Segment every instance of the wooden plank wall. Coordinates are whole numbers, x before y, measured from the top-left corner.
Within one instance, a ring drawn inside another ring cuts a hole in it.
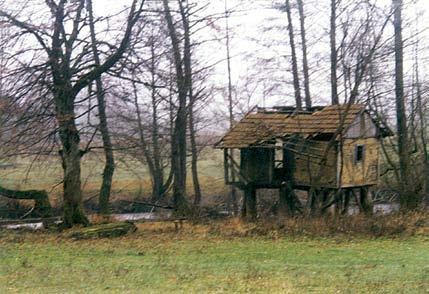
[[[295,169],[294,178],[295,184],[309,186],[315,183],[315,179],[321,175],[318,185],[325,187],[336,187],[337,161],[336,146],[329,148],[327,155],[326,161],[323,159],[328,147],[329,142],[321,141],[308,141],[305,145],[307,150],[303,150],[302,154],[295,154]]]
[[[374,185],[378,183],[379,169],[378,165],[379,151],[379,143],[377,138],[361,138],[359,139],[348,139],[344,140],[343,151],[344,156],[343,157],[344,162],[341,180],[341,186],[344,187],[363,186],[368,185]],[[364,157],[362,161],[356,163],[355,156],[355,149],[358,144],[364,146]]]

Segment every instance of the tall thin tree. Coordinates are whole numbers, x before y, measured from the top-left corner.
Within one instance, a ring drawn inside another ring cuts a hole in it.
[[[304,82],[305,104],[307,109],[311,108],[312,105],[310,89],[309,70],[307,52],[307,44],[306,35],[305,22],[304,5],[302,0],[297,0],[299,14],[300,22],[301,40],[302,54],[303,70]]]
[[[408,141],[407,118],[405,105],[404,88],[403,54],[402,25],[402,16],[403,0],[392,0],[392,4],[394,12],[394,38],[395,60],[395,91],[396,113],[397,132],[398,142],[399,170],[401,178],[401,204],[404,208],[411,209],[417,207],[417,202],[414,193],[410,193],[409,180],[409,150]]]
[[[297,60],[295,44],[294,38],[294,34],[292,18],[290,2],[289,0],[286,0],[285,5],[287,15],[288,23],[288,31],[290,44],[292,64],[293,81],[294,91],[295,100],[297,109],[300,110],[302,109],[302,102],[299,79]]]
[[[99,212],[102,214],[109,214],[109,202],[115,165],[111,138],[108,126],[106,111],[105,93],[101,76],[100,76],[95,79],[99,122],[99,129],[102,137],[104,154],[105,154],[105,163],[103,171],[102,182],[99,197]],[[87,0],[87,8],[89,16],[89,24],[91,39],[91,44],[95,67],[100,67],[101,63],[97,46],[97,42],[95,30],[95,24],[93,11],[92,0]]]
[[[174,63],[176,84],[178,95],[178,107],[174,126],[172,148],[172,158],[174,178],[173,185],[173,200],[177,214],[182,214],[187,210],[188,206],[186,198],[186,172],[187,144],[186,140],[187,120],[187,99],[189,91],[189,80],[186,75],[183,65],[180,41],[175,26],[175,22],[172,16],[168,0],[163,0],[164,14],[172,47],[173,59]]]
[[[337,81],[337,59],[336,36],[336,22],[337,2],[338,0],[331,0],[331,4],[330,27],[330,50],[331,72],[331,104],[338,104],[339,102],[338,96]]]

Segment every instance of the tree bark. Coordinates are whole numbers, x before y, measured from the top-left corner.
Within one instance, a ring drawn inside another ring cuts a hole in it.
[[[229,24],[228,20],[229,16],[228,11],[227,0],[225,0],[225,19],[226,41],[226,54],[228,82],[228,103],[229,125],[229,129],[231,130],[234,124],[233,102],[232,93],[232,87],[231,68],[230,45]],[[237,193],[235,185],[230,185],[230,202],[234,215],[238,215],[239,211],[238,210]],[[232,182],[235,182],[235,170],[231,168],[231,178]],[[231,149],[231,157],[234,158],[234,151],[235,150]]]
[[[394,26],[395,48],[395,86],[396,110],[398,145],[399,167],[401,179],[401,206],[405,209],[416,209],[418,204],[417,198],[415,193],[411,192],[410,186],[409,169],[409,156],[408,135],[406,119],[407,120],[404,97],[403,54],[402,25],[402,7],[403,3],[402,0],[392,0],[392,3],[394,11]]]
[[[99,212],[102,214],[110,214],[109,206],[109,202],[111,190],[113,176],[115,168],[114,156],[113,152],[111,139],[107,121],[105,99],[105,95],[101,76],[95,80],[96,84],[96,95],[98,104],[99,126],[102,137],[104,154],[105,154],[105,163],[99,197]],[[89,23],[94,63],[98,68],[101,64],[97,47],[92,6],[92,0],[87,0],[87,8],[89,16]]]
[[[194,123],[194,115],[193,102],[189,109],[189,130],[190,134],[191,156],[191,168],[194,190],[194,205],[199,206],[201,202],[202,196],[201,189],[198,176],[198,151],[196,141],[196,133]]]
[[[331,55],[330,53],[331,67],[331,104],[336,105],[334,104],[339,104],[337,85],[337,59],[336,36],[336,18],[337,0],[331,0],[331,4],[330,27],[330,47]]]
[[[290,2],[289,0],[286,0],[286,9],[288,21],[288,29],[290,44],[291,51],[292,65],[293,81],[294,89],[294,93],[296,104],[296,108],[299,110],[303,109],[302,108],[302,100],[300,91],[299,78],[297,62],[295,43],[294,39],[294,35],[292,19],[291,13]]]
[[[184,70],[186,82],[188,88],[189,102],[189,107],[188,111],[189,119],[189,129],[191,153],[191,168],[194,191],[194,205],[199,207],[202,198],[201,189],[198,176],[198,150],[196,140],[195,115],[194,109],[196,101],[198,97],[194,95],[193,86],[193,74],[192,70],[191,49],[190,31],[189,22],[189,7],[184,7],[181,1],[179,1],[180,12],[182,20],[184,32]]]
[[[304,86],[305,100],[305,104],[307,109],[310,109],[312,105],[310,90],[309,70],[307,56],[307,44],[306,37],[305,22],[304,5],[302,0],[297,0],[299,13],[300,22],[301,38],[302,46],[303,64]]]
[[[168,0],[163,0],[164,13],[168,28],[169,36],[171,41],[173,52],[173,56],[176,73],[176,82],[179,104],[175,120],[172,146],[173,168],[174,177],[173,186],[173,200],[176,214],[180,215],[185,214],[188,209],[188,206],[186,198],[186,136],[187,114],[186,109],[187,97],[189,90],[188,80],[186,78],[182,66],[182,62],[179,39],[175,28],[173,19],[169,7]]]
[[[62,162],[64,174],[63,179],[64,201],[64,220],[63,225],[66,227],[71,227],[75,224],[89,225],[89,222],[83,211],[82,202],[81,175],[81,167],[80,163],[82,154],[79,148],[80,138],[75,122],[74,104],[74,100],[71,95],[63,92],[64,93],[57,93],[55,101],[57,108],[57,121],[59,128],[59,135],[63,149],[59,152],[62,158]]]
[[[415,58],[415,66],[416,98],[418,114],[420,125],[419,127],[420,131],[420,138],[423,152],[424,164],[424,181],[423,179],[424,193],[423,198],[425,206],[429,206],[429,154],[427,144],[427,137],[426,112],[424,109],[423,103],[421,86],[419,74],[419,67],[418,52],[419,38],[416,42],[416,47],[414,56]]]
[[[152,196],[152,200],[156,201],[160,199],[164,194],[166,189],[164,186],[164,173],[161,162],[161,153],[159,143],[159,135],[158,114],[156,84],[156,74],[155,72],[156,68],[155,61],[156,57],[155,46],[155,42],[152,38],[151,47],[151,59],[150,63],[151,71],[151,89],[152,111],[152,134],[153,156],[154,172],[153,179]]]

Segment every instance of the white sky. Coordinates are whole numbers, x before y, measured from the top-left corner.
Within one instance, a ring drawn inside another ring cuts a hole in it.
[[[289,53],[289,43],[286,28],[287,23],[286,14],[272,8],[273,0],[228,0],[228,6],[235,10],[230,19],[233,86],[241,87],[247,77],[257,78],[269,74],[270,68],[257,67],[250,56],[255,55],[265,58],[278,58],[277,72],[272,78],[284,78],[284,86],[277,90],[274,96],[263,97],[264,84],[258,84],[259,88],[252,97],[242,91],[237,96],[243,101],[247,101],[247,107],[254,105],[293,104],[294,100],[292,94]],[[316,103],[320,104],[329,101],[329,53],[329,41],[327,33],[329,28],[329,10],[330,0],[305,0],[307,40],[308,38],[310,66],[315,72],[311,78],[312,94]],[[428,68],[429,54],[428,46],[429,34],[427,18],[427,12],[429,5],[429,0],[406,0],[408,7],[404,13],[404,27],[411,22],[412,30],[416,27],[415,23],[416,15],[419,15],[419,28],[422,33],[420,64],[422,74],[426,73]],[[201,48],[202,54],[208,63],[218,63],[213,78],[213,82],[220,86],[226,86],[227,82],[225,57],[225,47],[223,42],[210,42]],[[109,15],[129,6],[132,0],[93,0],[95,15]],[[211,7],[207,14],[222,13],[224,9],[224,0],[189,0],[190,3],[202,3],[208,1]],[[12,9],[37,4],[44,7],[44,1],[38,0],[14,1],[4,0],[15,4],[8,7]],[[203,39],[209,39],[213,37],[214,30],[207,29],[200,32],[198,36]],[[389,7],[391,0],[377,0],[377,4]],[[264,31],[264,28],[275,26],[282,26],[277,31]],[[407,62],[405,70],[407,74],[411,71],[410,62]],[[222,29],[225,25],[224,20],[220,20],[217,25]],[[294,24],[296,31],[299,26],[298,19],[294,18]],[[404,29],[404,38],[410,35],[409,29]],[[296,39],[298,54],[300,51],[298,33]],[[411,53],[412,48],[405,48],[406,57]],[[274,41],[278,42],[277,46],[266,46]],[[217,97],[215,101],[223,101],[223,97]],[[222,37],[223,32],[217,32],[218,37]],[[37,19],[37,12],[32,17]],[[393,31],[391,24],[388,30]],[[269,87],[269,79],[265,86]],[[241,106],[246,109],[246,104]],[[298,11],[294,10],[296,16]],[[316,64],[316,60],[321,62]]]
[[[237,107],[236,112],[242,113],[254,105],[265,106],[294,104],[293,91],[291,83],[292,77],[290,71],[289,46],[289,40],[286,29],[287,23],[286,14],[272,8],[272,3],[285,1],[261,0],[227,0],[229,8],[235,10],[229,20],[231,35],[232,74],[233,86],[240,88],[236,98],[243,102]],[[329,29],[330,0],[304,0],[306,19],[306,28],[310,66],[313,71],[311,78],[311,91],[314,104],[324,104],[330,102],[329,39],[328,35]],[[428,79],[426,73],[429,68],[429,24],[426,20],[429,6],[429,0],[404,0],[407,8],[403,13],[404,30],[403,34],[406,44],[414,40],[405,39],[416,31],[417,23],[421,34],[420,48],[421,52],[419,57],[422,79]],[[273,93],[264,97],[264,89],[270,87],[270,79],[263,83],[253,82],[248,92],[255,90],[252,96],[242,89],[244,81],[249,77],[256,79],[267,75],[271,69],[255,66],[255,61],[250,57],[256,55],[267,59],[276,58],[279,65],[271,79],[280,77],[284,79],[282,86]],[[212,81],[221,87],[227,85],[226,64],[224,60],[226,55],[224,43],[220,42],[210,42],[201,48],[202,54],[208,63],[217,63]],[[103,14],[107,14],[119,8],[125,7],[130,1],[104,0],[94,0],[96,10]],[[223,13],[225,0],[189,0],[190,3],[210,3],[208,14]],[[411,55],[413,48],[410,46],[405,48],[405,74],[411,79],[412,65]],[[296,8],[295,10],[294,27],[297,32],[295,39],[298,54],[300,54],[299,25]],[[220,105],[226,108],[225,97],[219,94],[213,99],[218,102],[214,106],[217,111]],[[200,34],[201,39],[208,39],[212,38],[213,31],[203,30]],[[377,0],[377,5],[389,8],[392,0]],[[276,25],[283,27],[275,31],[263,30]],[[393,34],[393,25],[389,24],[386,30],[387,34]],[[225,25],[224,20],[219,20],[218,27],[224,29]],[[274,41],[279,43],[275,46],[266,47]],[[223,32],[217,32],[217,37],[222,37]],[[301,65],[299,59],[299,70]]]

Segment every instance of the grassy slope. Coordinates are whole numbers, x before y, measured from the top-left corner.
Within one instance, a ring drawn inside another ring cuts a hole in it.
[[[57,293],[61,292],[160,293],[172,292],[191,293],[213,292],[324,293],[427,293],[429,289],[429,238],[420,236],[406,239],[363,239],[345,240],[305,238],[295,239],[282,238],[278,239],[247,237],[221,237],[206,232],[198,234],[175,233],[170,230],[150,233],[144,230],[125,238],[72,242],[65,238],[48,235],[7,235],[0,239],[0,293]]]

